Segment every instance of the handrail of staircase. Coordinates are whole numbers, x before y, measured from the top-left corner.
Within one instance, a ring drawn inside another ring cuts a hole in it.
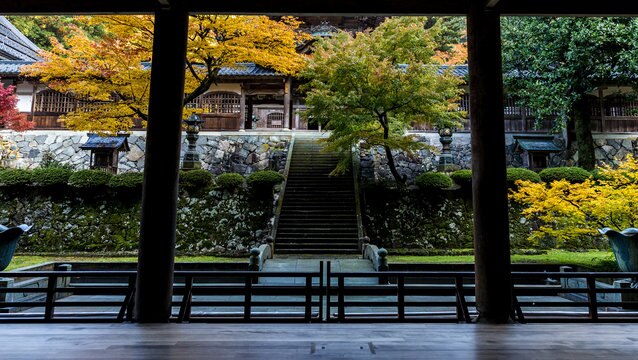
[[[363,226],[361,210],[360,189],[359,185],[360,179],[360,164],[359,147],[356,145],[352,147],[351,155],[352,159],[352,169],[354,185],[355,199],[355,207],[357,223],[358,237],[358,250],[363,252],[364,246],[362,240],[365,236],[365,230]]]
[[[287,181],[293,153],[293,149],[295,140],[295,134],[292,132],[290,141],[288,145],[288,149],[286,162],[284,170],[284,180],[281,185],[279,196],[274,216],[274,220],[271,232],[271,236],[274,244],[276,241],[276,235],[280,216],[283,205],[283,201],[287,184]],[[274,245],[272,249],[274,255]]]

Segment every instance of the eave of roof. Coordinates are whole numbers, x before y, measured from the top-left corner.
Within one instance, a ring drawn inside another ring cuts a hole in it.
[[[94,150],[98,149],[109,150],[113,150],[128,151],[130,150],[127,139],[128,137],[127,135],[115,136],[100,136],[96,134],[89,134],[89,138],[80,148],[84,150]]]
[[[39,48],[25,36],[10,22],[4,17],[4,16],[0,16],[0,36],[2,37],[2,41],[0,41],[0,58],[4,57],[10,60],[35,61],[39,60],[38,54]]]

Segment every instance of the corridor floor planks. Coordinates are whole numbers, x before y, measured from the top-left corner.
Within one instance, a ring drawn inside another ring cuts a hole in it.
[[[520,324],[498,325],[470,324],[373,324],[3,324],[0,328],[0,358],[15,360],[66,359],[98,360],[105,359],[270,359],[360,359],[364,358],[387,359],[596,359],[638,359],[638,324]]]

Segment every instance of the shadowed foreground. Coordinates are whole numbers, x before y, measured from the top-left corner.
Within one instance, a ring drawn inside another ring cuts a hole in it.
[[[3,324],[0,330],[0,347],[3,358],[15,360],[28,359],[260,359],[338,358],[435,359],[635,359],[638,352],[638,324],[534,324],[522,325],[424,324],[163,324],[147,325],[125,324]]]

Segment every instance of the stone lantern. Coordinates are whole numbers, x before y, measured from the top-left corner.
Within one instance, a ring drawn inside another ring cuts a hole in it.
[[[439,159],[438,166],[438,171],[445,172],[453,170],[455,168],[451,151],[450,145],[452,142],[453,129],[446,126],[441,126],[438,130],[442,147]]]
[[[185,153],[182,164],[182,169],[187,170],[200,169],[201,167],[200,156],[198,152],[196,147],[199,136],[198,134],[201,128],[202,121],[200,115],[192,114],[188,119],[184,121],[186,124],[186,129],[188,145],[187,151]]]

